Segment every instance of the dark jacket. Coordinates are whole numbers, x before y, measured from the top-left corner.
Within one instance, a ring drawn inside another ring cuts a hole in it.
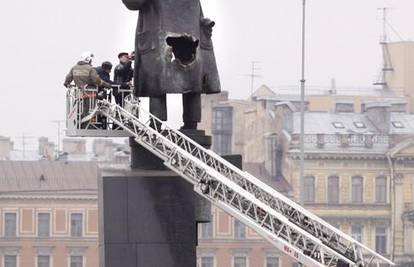
[[[88,86],[97,86],[108,87],[108,89],[111,85],[100,78],[95,68],[91,65],[87,63],[83,62],[78,62],[70,71],[66,77],[65,80],[64,85],[67,86],[73,81],[74,81],[75,85],[80,88],[84,88]]]
[[[110,74],[101,67],[97,67],[96,69],[97,73],[102,80],[110,84],[114,84],[114,83],[110,78]]]
[[[127,7],[132,10],[139,10],[139,15],[136,36],[136,46],[134,83],[136,96],[159,96],[169,93],[220,93],[220,84],[211,37],[212,28],[215,23],[205,23],[210,20],[204,18],[199,0],[122,0]],[[185,58],[187,62],[183,63],[174,51],[178,51],[185,46],[185,53],[191,50],[192,59],[188,61],[188,54]],[[170,40],[184,37],[188,40],[183,44],[182,40]]]
[[[127,83],[131,82],[133,78],[134,74],[134,72],[132,68],[132,62],[129,63],[125,64],[123,64],[121,63],[116,66],[114,72],[114,81],[115,83],[120,85],[123,87],[125,87]]]

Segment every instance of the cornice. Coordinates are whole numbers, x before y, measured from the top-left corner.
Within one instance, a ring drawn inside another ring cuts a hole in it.
[[[93,201],[97,201],[99,196],[95,195],[27,195],[7,194],[0,194],[0,200],[74,200]]]

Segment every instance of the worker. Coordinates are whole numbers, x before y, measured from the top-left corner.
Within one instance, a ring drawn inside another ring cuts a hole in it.
[[[134,72],[132,66],[132,62],[134,59],[134,55],[132,54],[130,55],[126,52],[122,52],[118,54],[119,64],[115,67],[114,74],[114,83],[119,84],[121,89],[130,89],[132,84],[132,80],[134,75]],[[122,93],[116,89],[115,88],[114,93],[115,100],[118,105],[122,105],[123,96]]]
[[[111,84],[102,80],[99,76],[96,70],[92,65],[92,61],[94,56],[91,52],[86,52],[82,54],[81,59],[70,71],[67,76],[64,83],[65,87],[69,87],[70,84],[73,80],[77,87],[83,89],[87,87],[97,87],[101,86],[107,88],[111,88]]]
[[[77,87],[81,90],[80,97],[83,101],[83,107],[82,118],[88,115],[93,104],[96,97],[96,93],[89,93],[84,90],[91,87],[93,88],[102,87],[107,88],[111,88],[111,84],[102,80],[99,76],[96,70],[92,65],[92,61],[94,56],[91,52],[84,52],[81,56],[81,60],[73,67],[71,69],[67,75],[63,85],[68,88],[73,81]],[[81,125],[82,130],[86,127],[87,123]]]
[[[114,82],[111,80],[110,76],[112,68],[112,63],[108,61],[104,61],[100,66],[96,68],[97,73],[102,80],[114,86]],[[111,93],[106,91],[104,87],[100,86],[99,88],[98,86],[98,98],[101,99],[105,99],[111,102]],[[107,127],[107,121],[106,117],[102,115],[98,115],[97,117],[98,121],[99,122],[102,129],[106,129]]]
[[[111,62],[107,61],[103,62],[100,66],[96,68],[97,73],[102,80],[110,84],[114,84],[114,82],[110,79],[110,75],[113,67]]]

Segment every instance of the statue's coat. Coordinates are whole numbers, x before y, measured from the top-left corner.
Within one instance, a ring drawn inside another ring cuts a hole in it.
[[[218,93],[221,89],[211,36],[212,28],[215,23],[203,17],[200,0],[123,0],[124,4],[131,10],[139,10],[138,26],[136,32],[136,53],[134,82],[136,95],[144,97],[156,97],[171,93]],[[173,58],[172,47],[167,44],[167,37],[182,37],[183,35],[192,40],[197,46],[194,59],[190,64],[181,64],[179,60]]]

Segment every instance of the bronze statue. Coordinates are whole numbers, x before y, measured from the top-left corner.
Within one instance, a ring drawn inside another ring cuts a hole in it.
[[[200,0],[122,0],[129,10],[139,10],[138,24],[136,32],[136,50],[134,75],[135,95],[139,97],[150,97],[150,112],[162,120],[167,120],[167,111],[166,94],[171,93],[183,94],[183,113],[184,129],[196,129],[201,119],[201,100],[200,95],[204,93],[209,94],[220,92],[220,84],[211,37],[215,23],[203,16]]]

